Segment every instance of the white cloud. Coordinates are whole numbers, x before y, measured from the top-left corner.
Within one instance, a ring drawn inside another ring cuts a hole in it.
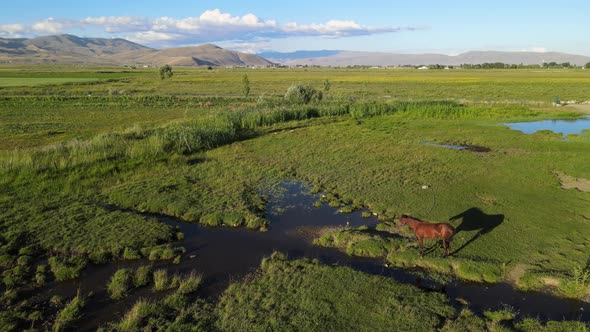
[[[80,23],[85,26],[95,26],[101,28],[103,28],[105,32],[112,33],[122,32],[139,31],[143,31],[147,29],[151,26],[149,20],[140,17],[124,16],[111,16],[107,17],[104,16],[100,17],[88,17],[80,21]]]
[[[74,28],[81,28],[83,25],[83,23],[71,20],[65,19],[55,19],[50,17],[50,18],[36,22],[31,26],[31,30],[34,32],[50,34],[54,34],[61,33],[64,31]]]
[[[179,39],[181,37],[180,35],[161,32],[154,31],[146,31],[138,32],[130,35],[125,39],[141,44],[151,44],[156,42],[161,43],[165,43]]]
[[[232,16],[228,13],[222,13],[218,8],[213,10],[208,10],[200,15],[199,20],[203,25],[218,26],[231,26],[254,27],[258,28],[267,27],[276,27],[276,21],[272,20],[266,21],[261,20],[256,16],[250,13],[245,15],[241,17],[237,16]]]
[[[544,53],[548,52],[548,49],[544,47],[538,47],[534,46],[536,47],[530,47],[522,49],[520,50],[523,52],[529,52]]]
[[[5,36],[19,35],[24,34],[29,32],[29,31],[28,27],[22,24],[2,24],[4,25],[0,25],[0,36],[7,35]]]
[[[261,38],[285,38],[293,36],[303,37],[310,36],[334,38],[395,32],[406,30],[420,29],[420,27],[381,27],[365,26],[353,21],[332,20],[318,24],[299,24],[294,22],[281,25],[275,19],[262,19],[251,13],[240,16],[235,16],[229,13],[224,13],[217,9],[204,11],[201,15],[195,17],[175,18],[166,17],[150,18],[127,16],[112,16],[90,17],[77,21],[62,19],[49,18],[35,23],[31,25],[13,24],[0,25],[0,35],[12,36],[24,34],[52,34],[65,33],[69,30],[92,28],[101,30],[114,36],[128,38],[136,42],[145,43],[154,46],[166,46],[238,40],[244,43],[251,42]]]
[[[271,49],[271,39],[256,39],[251,41],[223,41],[217,44],[221,47],[230,49],[246,53],[254,54],[269,50]]]

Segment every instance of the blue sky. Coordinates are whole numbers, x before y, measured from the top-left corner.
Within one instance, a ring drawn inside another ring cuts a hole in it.
[[[414,0],[364,1],[248,1],[173,1],[104,0],[88,2],[76,1],[41,1],[19,0],[3,4],[0,13],[0,37],[26,37],[62,33],[68,33],[90,37],[122,37],[157,48],[192,45],[210,42],[233,49],[252,52],[267,50],[285,51],[329,49],[410,53],[435,53],[456,54],[471,50],[528,51],[556,51],[590,55],[590,19],[590,0],[535,1],[523,0],[469,1],[461,0],[439,1]]]

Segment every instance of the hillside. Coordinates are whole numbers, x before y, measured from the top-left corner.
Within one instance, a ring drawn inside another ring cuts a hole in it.
[[[210,44],[200,45],[201,46],[173,48],[163,50],[133,51],[127,52],[104,58],[105,60],[110,59],[114,60],[118,63],[131,63],[139,65],[156,65],[167,64],[179,66],[268,66],[273,64],[273,63],[259,56],[252,54],[248,54],[224,49],[215,45]]]
[[[71,35],[57,35],[26,39],[22,38],[14,39],[0,38],[0,63],[43,64],[53,63],[58,64],[86,64],[109,65],[149,65],[156,66],[167,64],[178,66],[267,66],[273,63],[257,55],[228,50],[209,44],[192,47],[186,47],[157,50],[128,41],[124,39],[84,38]]]
[[[0,62],[27,63],[62,63],[66,64],[77,63],[103,63],[97,58],[131,51],[142,51],[151,50],[150,48],[119,38],[112,39],[98,38],[83,38],[71,35],[55,35],[53,36],[47,36],[30,39],[12,39],[0,38]]]

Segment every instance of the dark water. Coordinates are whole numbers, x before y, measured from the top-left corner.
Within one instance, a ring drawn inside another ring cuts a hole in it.
[[[531,134],[543,130],[549,130],[555,133],[559,133],[565,136],[572,134],[580,134],[584,130],[590,130],[590,117],[576,120],[548,120],[529,122],[506,123],[506,126],[510,127],[511,129],[520,131],[526,134]]]
[[[79,287],[85,295],[91,290],[94,294],[89,300],[84,321],[78,326],[78,330],[93,330],[109,321],[117,320],[140,298],[157,298],[165,296],[167,292],[153,293],[147,288],[137,290],[122,301],[113,301],[108,298],[106,287],[108,280],[118,268],[153,264],[155,268],[159,266],[165,267],[172,273],[180,273],[194,270],[203,275],[204,281],[200,296],[214,298],[220,295],[230,282],[240,280],[243,276],[256,270],[264,256],[268,256],[274,251],[285,252],[291,259],[303,257],[316,258],[326,264],[336,264],[348,266],[363,272],[390,277],[404,283],[410,283],[431,291],[445,292],[453,305],[460,306],[454,299],[461,298],[469,302],[469,307],[477,313],[490,309],[499,309],[508,304],[518,310],[521,316],[538,317],[543,320],[561,320],[566,319],[590,321],[590,304],[579,301],[561,299],[542,293],[521,293],[508,284],[485,285],[456,282],[442,285],[433,280],[425,279],[410,271],[388,268],[379,260],[350,257],[335,249],[313,246],[310,242],[314,228],[330,226],[344,226],[348,222],[352,228],[363,225],[374,226],[377,222],[376,218],[363,219],[360,212],[349,214],[337,214],[334,209],[325,204],[317,209],[311,205],[318,198],[308,194],[301,184],[286,181],[283,186],[284,194],[272,198],[268,205],[267,217],[270,221],[269,231],[264,233],[245,229],[213,228],[166,219],[166,223],[178,226],[186,238],[179,244],[187,249],[179,266],[165,262],[153,263],[145,261],[120,262],[102,266],[90,266],[79,280],[52,284],[49,291],[38,296],[47,297],[56,294],[72,296]]]

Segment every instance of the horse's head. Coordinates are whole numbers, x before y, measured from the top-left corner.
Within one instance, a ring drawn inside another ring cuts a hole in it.
[[[403,227],[401,226],[407,225],[407,217],[406,215],[402,215],[399,217],[398,226],[399,227]]]

